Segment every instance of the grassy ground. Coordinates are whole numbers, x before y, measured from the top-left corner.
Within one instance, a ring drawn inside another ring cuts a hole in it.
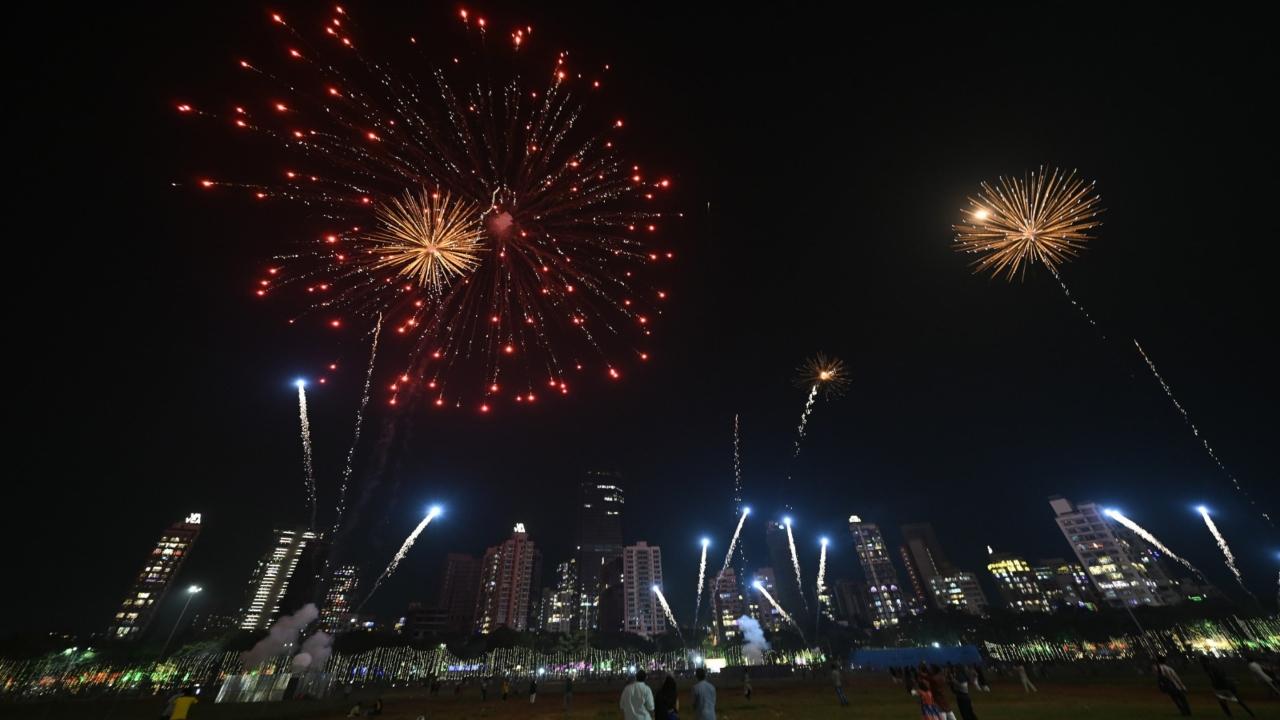
[[[1179,717],[1171,701],[1157,691],[1150,676],[1111,675],[1089,679],[1064,671],[1058,676],[1035,680],[1041,692],[1028,696],[1011,680],[995,679],[992,692],[974,694],[975,711],[981,720],[1138,720]],[[850,675],[846,687],[852,707],[842,709],[827,683],[794,679],[756,679],[754,698],[747,703],[736,680],[712,678],[719,690],[719,718],[726,720],[819,720],[839,718],[846,720],[919,719],[917,702],[886,675]],[[419,690],[390,690],[384,693],[385,720],[416,720],[421,714],[429,720],[557,720],[565,718],[599,720],[621,718],[617,703],[621,684],[579,684],[571,712],[564,712],[559,684],[544,683],[537,703],[530,706],[525,695],[513,695],[506,703],[493,696],[483,704],[474,687],[455,697],[447,686],[438,697],[428,697]],[[66,701],[32,704],[0,704],[0,717],[39,720],[85,719],[127,720],[156,718],[162,704],[157,699],[135,700]],[[191,720],[257,720],[265,718],[315,720],[344,718],[348,704],[335,700],[231,705],[200,704],[192,711]],[[1223,717],[1201,675],[1188,669],[1191,708],[1196,717]],[[1240,675],[1242,696],[1260,718],[1280,719],[1280,701],[1267,698],[1263,690]],[[688,682],[681,682],[682,703],[688,703]],[[1238,706],[1232,707],[1235,717],[1248,717]],[[377,695],[367,690],[356,696],[371,699]]]

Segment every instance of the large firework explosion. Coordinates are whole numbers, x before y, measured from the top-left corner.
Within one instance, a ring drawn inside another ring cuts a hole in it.
[[[279,147],[284,163],[268,182],[203,177],[196,184],[209,190],[236,189],[259,201],[290,200],[311,211],[297,221],[304,248],[278,254],[254,288],[259,297],[282,295],[305,307],[291,322],[313,321],[341,331],[349,327],[372,330],[377,315],[403,340],[390,400],[424,393],[434,406],[465,406],[487,412],[500,398],[529,405],[544,391],[567,395],[574,374],[618,379],[629,365],[647,360],[650,330],[668,293],[651,285],[652,266],[673,258],[673,251],[655,244],[662,222],[675,216],[656,210],[657,197],[672,184],[623,159],[617,151],[624,120],[599,114],[581,97],[602,92],[609,67],[572,69],[565,51],[541,61],[533,53],[529,25],[499,33],[488,21],[462,10],[457,18],[463,37],[458,52],[428,56],[423,47],[441,51],[451,39],[401,34],[395,39],[409,59],[383,59],[397,52],[380,36],[378,60],[362,52],[363,39],[344,7],[335,7],[323,23],[268,13],[282,40],[272,57],[239,60],[250,100],[234,103],[180,101],[178,112],[205,117]]]
[[[971,197],[962,222],[954,226],[956,250],[981,256],[974,262],[976,272],[990,271],[993,276],[1005,275],[1010,280],[1025,273],[1027,266],[1040,262],[1053,271],[1062,263],[1076,256],[1092,238],[1091,231],[1099,226],[1100,198],[1094,191],[1094,184],[1077,177],[1074,171],[1046,170],[1042,167],[1025,178],[999,178],[994,185],[983,182],[977,197]]]

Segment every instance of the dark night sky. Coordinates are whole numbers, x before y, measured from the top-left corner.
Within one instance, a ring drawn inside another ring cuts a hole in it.
[[[584,468],[615,468],[627,477],[626,537],[663,545],[668,592],[679,616],[690,613],[699,536],[710,533],[722,553],[731,528],[731,418],[741,412],[747,498],[766,517],[791,504],[806,574],[813,574],[818,535],[832,536],[832,578],[853,572],[845,518],[854,511],[887,527],[928,519],[960,567],[980,570],[986,543],[1035,558],[1069,554],[1045,499],[1052,494],[1118,505],[1229,589],[1229,577],[1191,505],[1209,503],[1256,593],[1272,594],[1280,541],[1230,489],[1123,338],[1138,336],[1230,469],[1267,507],[1280,512],[1274,275],[1276,131],[1266,101],[1276,87],[1276,47],[1256,17],[1154,13],[1132,18],[1082,11],[1041,15],[924,14],[885,19],[736,8],[732,16],[682,8],[593,5],[505,13],[535,26],[539,41],[614,63],[631,137],[651,166],[669,168],[687,218],[651,366],[528,413],[426,415],[419,423],[394,496],[381,496],[366,513],[360,553],[371,570],[386,560],[431,500],[448,506],[372,607],[387,615],[434,592],[433,578],[445,551],[481,551],[523,520],[552,563],[568,556],[575,484]],[[287,308],[253,301],[246,290],[301,213],[168,188],[170,182],[229,167],[259,169],[228,134],[194,134],[171,112],[175,100],[235,94],[234,57],[262,47],[263,7],[245,4],[227,8],[102,9],[103,16],[28,20],[33,46],[20,77],[19,130],[10,135],[22,187],[11,215],[10,343],[14,464],[5,495],[6,586],[0,630],[101,630],[160,529],[190,510],[203,511],[207,525],[182,579],[205,584],[213,608],[232,610],[273,525],[305,520],[292,377],[337,355],[350,371],[311,396],[322,490],[331,496],[356,401],[362,345],[286,328]],[[1044,163],[1076,168],[1097,182],[1107,211],[1100,238],[1063,276],[1117,341],[1102,343],[1043,273],[1012,285],[973,275],[950,246],[950,225],[977,182]],[[817,407],[799,463],[789,453],[804,394],[790,385],[794,366],[818,349],[843,357],[857,377],[846,398]],[[396,27],[399,12],[352,7],[367,32]],[[451,5],[415,12],[413,28],[450,21]],[[749,524],[752,563],[765,553],[760,520]]]

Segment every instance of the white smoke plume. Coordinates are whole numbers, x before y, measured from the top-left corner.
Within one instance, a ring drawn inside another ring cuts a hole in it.
[[[764,653],[770,650],[771,646],[765,638],[759,623],[754,619],[744,615],[736,620],[744,638],[743,654],[749,662],[756,663],[762,662]]]
[[[268,636],[259,641],[251,650],[241,654],[241,662],[246,670],[254,670],[270,658],[283,653],[296,643],[300,632],[320,615],[314,603],[308,603],[291,615],[282,616],[271,626]]]
[[[302,644],[300,652],[292,659],[291,673],[301,673],[310,670],[322,671],[332,652],[332,637],[323,631],[317,631],[307,638]]]

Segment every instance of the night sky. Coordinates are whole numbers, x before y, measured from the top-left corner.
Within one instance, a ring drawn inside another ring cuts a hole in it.
[[[749,562],[765,562],[763,521],[790,506],[807,577],[815,570],[819,535],[832,537],[830,580],[855,572],[845,520],[851,512],[882,525],[896,546],[900,523],[931,521],[956,566],[983,573],[985,545],[1035,558],[1070,555],[1046,500],[1054,494],[1118,506],[1230,591],[1230,578],[1193,505],[1210,505],[1255,593],[1273,595],[1280,539],[1230,488],[1131,348],[1137,336],[1225,463],[1262,505],[1280,514],[1274,265],[1277,139],[1269,103],[1278,79],[1275,44],[1257,18],[1160,12],[1130,18],[1076,8],[895,17],[822,15],[787,5],[719,14],[678,6],[589,4],[573,9],[480,9],[535,26],[537,43],[614,64],[618,104],[645,165],[668,170],[686,220],[676,236],[669,309],[656,325],[653,361],[618,382],[582,383],[568,399],[483,416],[459,410],[419,418],[396,482],[369,505],[351,550],[376,573],[432,501],[447,507],[370,608],[389,619],[411,599],[430,599],[446,551],[481,552],[523,521],[551,564],[570,556],[576,485],[585,469],[616,469],[626,477],[625,537],[662,545],[667,591],[678,617],[691,613],[699,537],[709,534],[720,557],[733,526],[731,418],[740,412],[746,499],[760,512],[747,524]],[[345,364],[335,381],[310,393],[322,508],[328,508],[348,440],[366,348],[357,338],[287,327],[288,305],[254,299],[249,288],[305,211],[169,187],[207,173],[276,169],[243,153],[230,132],[195,132],[172,111],[176,100],[236,98],[239,52],[264,52],[266,15],[259,3],[201,9],[105,7],[69,17],[25,19],[33,46],[13,80],[26,100],[11,105],[9,244],[19,255],[9,266],[10,443],[5,499],[6,588],[0,630],[102,630],[161,529],[193,510],[207,523],[181,580],[206,586],[205,609],[233,611],[273,526],[306,522],[293,378],[335,358]],[[1043,164],[1075,168],[1097,182],[1106,212],[1098,240],[1062,274],[1112,339],[1102,342],[1043,271],[1013,284],[976,275],[950,246],[950,227],[978,182]],[[790,452],[805,393],[791,385],[795,366],[818,350],[844,358],[855,378],[847,397],[817,406],[798,462]],[[451,4],[400,12],[358,3],[347,7],[367,34],[453,22]],[[292,18],[321,20],[312,10],[284,5]]]

